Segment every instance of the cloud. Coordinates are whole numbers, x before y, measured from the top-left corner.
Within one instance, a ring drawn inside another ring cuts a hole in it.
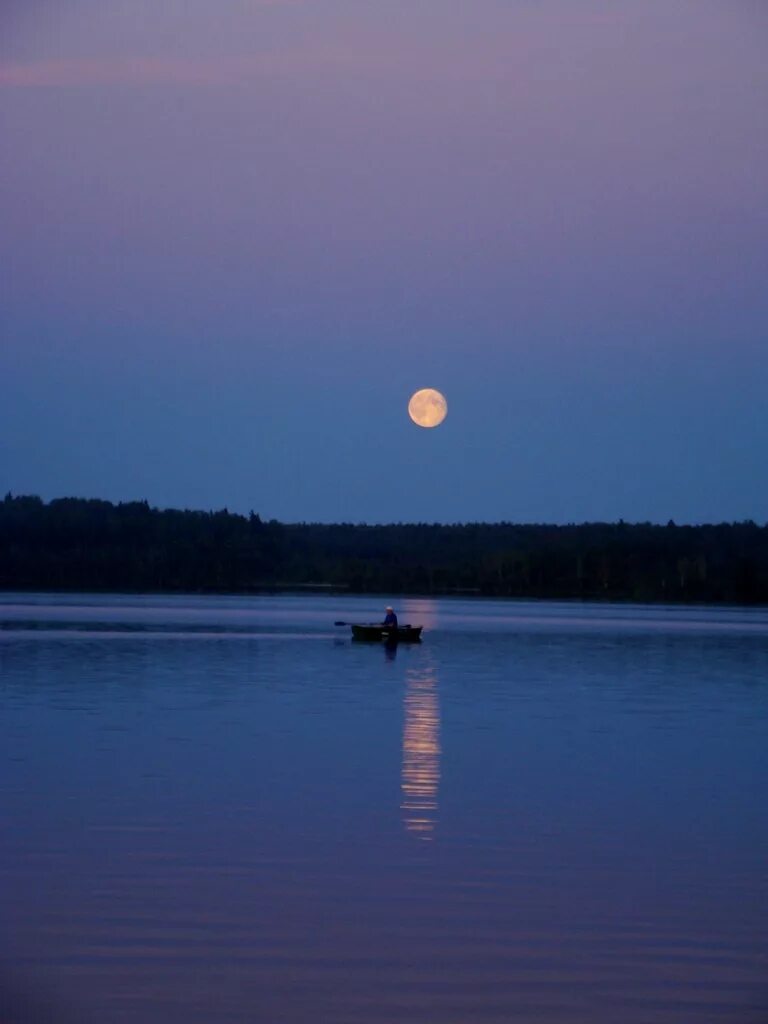
[[[448,59],[438,52],[426,58],[418,53],[396,48],[365,51],[349,46],[335,49],[317,47],[241,57],[185,59],[161,57],[93,58],[0,64],[0,88],[58,88],[92,86],[123,86],[146,87],[159,85],[210,86],[227,86],[268,77],[313,75],[338,72],[344,75],[387,76],[398,74],[408,78],[461,79],[465,77],[480,78],[498,77],[499,70],[505,76],[509,73],[498,54],[481,61],[475,54],[450,54]]]
[[[253,57],[188,60],[162,57],[136,57],[113,59],[91,58],[67,60],[49,60],[30,63],[0,64],[0,87],[50,87],[100,85],[209,84],[227,84],[258,76],[276,70],[279,62],[273,57]]]

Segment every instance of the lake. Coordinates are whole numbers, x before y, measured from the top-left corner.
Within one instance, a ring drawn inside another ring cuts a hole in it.
[[[409,599],[396,603],[401,622],[424,624],[424,643],[396,647],[355,643],[334,621],[378,621],[388,600],[334,596],[200,597],[0,594],[0,810],[4,836],[0,850],[0,976],[5,1002],[2,1023],[97,1020],[103,1024],[262,1022],[266,1024],[566,1024],[763,1024],[768,1018],[768,610]]]

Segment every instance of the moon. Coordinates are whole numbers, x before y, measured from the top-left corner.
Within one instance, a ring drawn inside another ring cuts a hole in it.
[[[408,412],[411,419],[416,425],[425,428],[433,428],[442,423],[447,414],[447,402],[444,396],[437,390],[430,388],[417,390],[411,397],[408,404]]]

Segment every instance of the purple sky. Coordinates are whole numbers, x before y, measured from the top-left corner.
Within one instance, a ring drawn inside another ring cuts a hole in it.
[[[0,9],[0,377],[0,485],[6,492],[148,500],[153,505],[254,511],[284,520],[411,521],[758,520],[768,516],[768,5],[760,0],[558,0],[350,2],[339,0],[66,0],[5,0]],[[435,431],[419,430],[407,418],[407,398],[421,386],[443,390],[450,415]]]

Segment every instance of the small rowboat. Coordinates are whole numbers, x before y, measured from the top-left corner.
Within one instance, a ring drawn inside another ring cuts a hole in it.
[[[389,643],[400,642],[420,642],[423,626],[399,625],[395,631],[389,627],[378,624],[351,624],[353,639],[371,642],[377,642],[385,641]]]

